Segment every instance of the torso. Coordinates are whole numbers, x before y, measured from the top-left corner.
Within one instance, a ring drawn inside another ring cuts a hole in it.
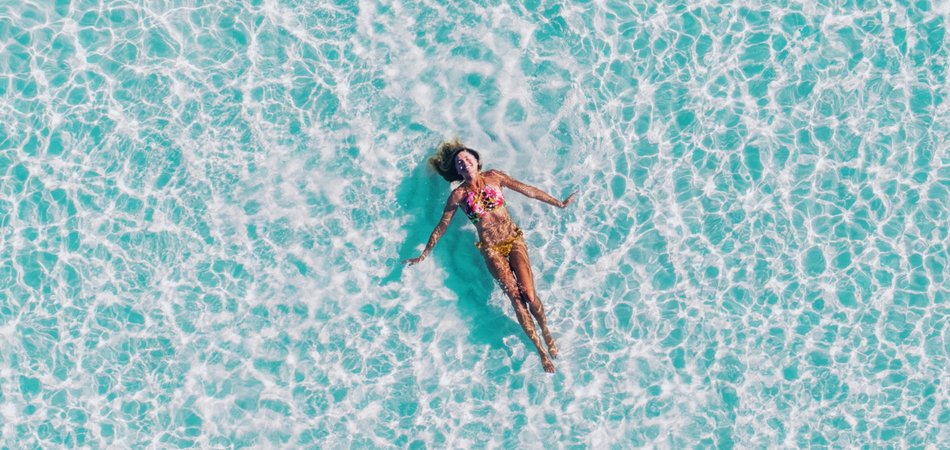
[[[490,245],[506,240],[515,234],[517,228],[508,214],[502,188],[493,175],[491,170],[480,175],[481,188],[477,188],[465,183],[455,189],[459,191],[458,205],[475,226],[481,242]]]
[[[505,198],[500,188],[496,188],[491,185],[486,183],[481,190],[468,190],[460,206],[463,211],[473,224],[477,224],[481,218],[490,212],[505,207]]]

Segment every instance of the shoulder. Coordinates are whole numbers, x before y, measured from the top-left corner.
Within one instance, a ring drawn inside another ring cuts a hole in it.
[[[502,171],[493,169],[483,173],[483,177],[484,176],[491,180],[505,180],[510,179],[509,175]]]
[[[489,182],[491,184],[502,187],[510,187],[510,183],[513,179],[506,173],[502,171],[498,170],[489,170],[484,173],[484,176]]]
[[[456,203],[462,200],[468,191],[461,185],[453,189],[449,196],[449,201]]]

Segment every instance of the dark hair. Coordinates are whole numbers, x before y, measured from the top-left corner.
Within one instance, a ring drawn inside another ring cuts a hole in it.
[[[455,162],[456,156],[461,152],[465,151],[473,155],[478,162],[478,171],[482,170],[482,166],[478,152],[467,147],[460,143],[457,137],[454,140],[442,143],[436,153],[427,160],[428,164],[441,176],[447,181],[451,182],[463,180],[463,177],[458,173]]]

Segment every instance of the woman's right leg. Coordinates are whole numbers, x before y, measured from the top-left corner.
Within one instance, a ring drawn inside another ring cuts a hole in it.
[[[508,259],[489,249],[483,249],[482,253],[490,273],[501,285],[503,290],[509,298],[515,310],[517,320],[536,348],[541,358],[543,369],[549,373],[553,373],[555,369],[553,364],[543,348],[532,318],[521,298],[521,293],[516,279],[510,267]]]
[[[533,273],[530,264],[527,248],[523,238],[519,238],[514,242],[510,253],[508,257],[510,266],[517,279],[521,292],[526,298],[529,310],[536,320],[541,330],[541,333],[548,347],[548,353],[553,358],[558,358],[558,350],[553,337],[548,329],[546,322],[546,318],[541,300],[537,297],[533,281]]]

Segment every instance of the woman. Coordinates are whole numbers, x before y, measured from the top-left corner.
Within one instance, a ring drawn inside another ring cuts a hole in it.
[[[448,182],[463,181],[450,195],[440,221],[431,235],[421,256],[401,262],[411,265],[418,263],[427,257],[446,230],[459,206],[476,227],[480,242],[474,244],[479,247],[491,274],[499,282],[511,301],[520,324],[537,349],[545,372],[554,373],[554,365],[543,349],[531,315],[540,327],[551,358],[557,358],[558,350],[547,327],[543,307],[535,292],[531,267],[522,231],[512,221],[505,207],[505,199],[502,189],[507,188],[562,209],[574,201],[575,192],[561,202],[541,190],[524,184],[497,170],[493,170],[483,173],[479,154],[456,141],[443,144],[435,155],[429,158],[428,163]]]

